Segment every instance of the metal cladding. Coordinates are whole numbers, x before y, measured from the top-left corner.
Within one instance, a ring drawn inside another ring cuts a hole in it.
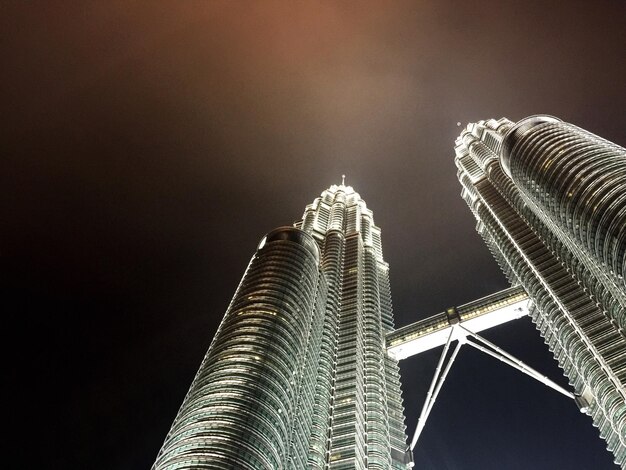
[[[161,449],[152,469],[405,469],[406,440],[397,362],[385,354],[384,337],[393,327],[387,263],[383,261],[379,228],[374,225],[372,213],[353,189],[343,184],[332,186],[306,208],[303,219],[293,227],[282,227],[271,232],[261,240]]]
[[[626,242],[626,150],[574,126],[548,116],[532,116],[516,124],[506,119],[483,121],[468,125],[456,142],[456,162],[463,197],[478,221],[477,229],[512,284],[524,286],[531,300],[530,315],[575,390],[582,411],[590,414],[618,464],[626,467],[626,284],[624,279]]]
[[[502,168],[507,175],[511,178],[510,163],[511,151],[523,136],[534,127],[544,123],[556,123],[561,121],[550,116],[537,115],[535,116],[531,116],[520,121],[508,130],[502,143],[502,148],[500,154],[500,161]]]

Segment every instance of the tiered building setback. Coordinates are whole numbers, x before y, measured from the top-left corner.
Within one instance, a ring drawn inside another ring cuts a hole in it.
[[[352,469],[405,469],[410,462],[406,449],[405,428],[397,362],[386,354],[384,338],[393,328],[393,322],[387,263],[383,260],[380,229],[374,224],[372,212],[354,189],[341,183],[332,186],[306,208],[303,218],[292,227],[280,227],[263,237],[247,269],[154,464],[153,469]]]
[[[626,285],[624,277],[626,273],[626,150],[593,134],[549,116],[533,116],[514,123],[506,119],[482,121],[468,125],[456,142],[456,163],[463,196],[478,222],[477,229],[512,284],[523,286],[531,300],[530,315],[574,389],[581,410],[589,414],[619,466],[626,467]]]

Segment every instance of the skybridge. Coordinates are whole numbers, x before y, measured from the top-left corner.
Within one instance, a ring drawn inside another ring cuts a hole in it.
[[[528,315],[532,302],[522,287],[515,286],[460,306],[449,308],[445,311],[396,330],[386,336],[387,355],[399,361],[439,346],[444,346],[425,400],[412,441],[407,451],[407,461],[412,459],[411,454],[423,429],[440,391],[453,363],[457,356],[462,345],[466,344],[522,372],[547,386],[576,401],[581,411],[586,413],[591,397],[578,397],[494,344],[482,337],[478,333],[493,327]],[[448,355],[451,344],[457,341],[452,353]]]
[[[465,336],[461,328],[452,329],[456,325],[461,325],[471,331],[476,333],[527,315],[529,307],[529,298],[522,287],[512,287],[457,307],[452,307],[443,312],[398,329],[387,335],[386,340],[387,353],[398,361],[445,344],[452,331],[452,340],[456,340],[461,336]]]

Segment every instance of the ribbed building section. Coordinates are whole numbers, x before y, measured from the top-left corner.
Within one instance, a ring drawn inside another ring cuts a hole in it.
[[[381,231],[374,223],[372,212],[353,188],[342,184],[332,186],[306,208],[302,221],[296,225],[314,237],[323,249],[323,258],[327,258],[327,251],[331,246],[333,255],[322,266],[323,271],[341,279],[340,288],[328,296],[337,298],[337,340],[332,394],[330,398],[329,429],[327,443],[328,459],[327,466],[311,468],[350,469],[405,469],[408,463],[405,459],[406,439],[398,367],[397,362],[385,355],[384,335],[393,330],[393,321],[388,272],[389,268],[382,256]]]
[[[319,248],[310,236],[288,226],[272,232],[263,239],[247,270],[194,380],[154,465],[157,469],[255,469],[302,468],[302,455],[306,453],[312,422],[306,407],[312,407],[319,356],[326,290],[325,282],[319,272]]]
[[[626,329],[626,281],[624,277],[626,262],[626,153],[625,149],[572,125],[547,116],[535,116],[521,121],[512,130],[505,141],[502,151],[502,167],[518,187],[539,218],[557,234],[570,249],[578,255],[595,275],[602,279],[602,283],[595,288],[596,296],[605,300],[609,314],[617,321],[622,329]],[[515,148],[515,158],[510,157]]]
[[[379,228],[374,225],[372,213],[352,187],[343,184],[332,186],[306,208],[303,219],[292,227],[281,227],[264,237],[250,263],[159,453],[152,469],[407,469],[405,428],[397,362],[385,355],[384,337],[393,327],[387,263],[383,260]]]
[[[462,195],[478,221],[477,229],[512,284],[521,284],[532,299],[531,317],[579,397],[580,408],[590,414],[618,464],[626,467],[626,338],[624,334],[626,295],[623,272],[626,219],[626,152],[621,148],[573,126],[547,116],[534,116],[514,124],[506,119],[485,121],[469,125],[457,140],[455,159],[462,188]]]

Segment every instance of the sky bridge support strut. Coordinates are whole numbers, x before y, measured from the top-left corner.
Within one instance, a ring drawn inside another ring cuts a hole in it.
[[[426,423],[445,380],[455,360],[462,345],[467,344],[488,355],[495,358],[538,381],[571,399],[576,399],[575,394],[562,387],[512,355],[484,338],[461,325],[457,324],[452,326],[438,363],[419,417],[413,437],[408,450],[413,451]],[[452,340],[458,341],[456,346],[446,362]],[[477,340],[473,342],[468,338]]]

